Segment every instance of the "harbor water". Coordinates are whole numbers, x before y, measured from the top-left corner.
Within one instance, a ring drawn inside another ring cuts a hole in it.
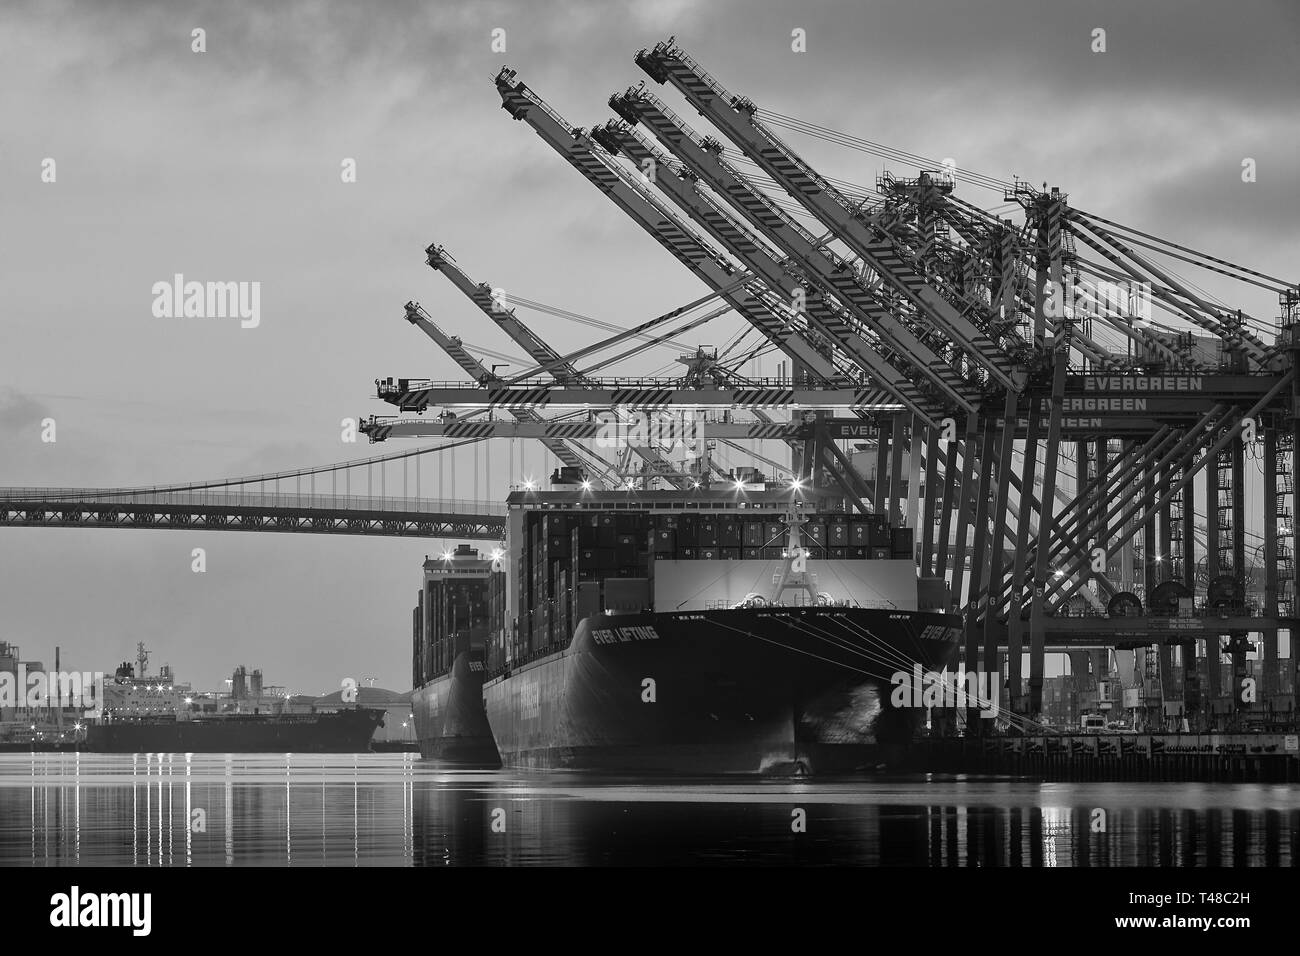
[[[1048,783],[994,776],[874,776],[827,779],[644,779],[580,774],[452,771],[410,754],[308,755],[124,755],[24,753],[0,755],[0,864],[7,866],[405,866],[650,865],[685,864],[1076,867],[1081,866],[1295,866],[1300,857],[1300,787],[1285,784],[1113,783]]]

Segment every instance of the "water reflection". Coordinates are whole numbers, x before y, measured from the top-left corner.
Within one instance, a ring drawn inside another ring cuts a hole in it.
[[[878,778],[808,782],[728,780],[673,782],[561,775],[451,773],[407,754],[327,755],[136,755],[27,754],[0,756],[0,864],[13,865],[233,866],[238,865],[579,865],[743,863],[789,865],[1104,867],[1294,866],[1300,857],[1300,787],[1261,785],[1046,784],[984,778]]]

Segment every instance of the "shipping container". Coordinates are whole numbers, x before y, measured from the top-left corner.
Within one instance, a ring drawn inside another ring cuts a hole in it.
[[[742,524],[742,546],[746,548],[757,548],[762,546],[764,542],[764,524],[760,519],[746,518]]]
[[[637,539],[631,535],[619,535],[614,549],[615,563],[621,565],[633,565],[637,562],[640,551]]]
[[[725,519],[718,522],[718,544],[725,548],[739,548],[743,545],[742,524],[739,519]]]
[[[593,582],[578,583],[575,592],[575,604],[572,623],[575,630],[578,623],[584,619],[600,613],[600,584]]]
[[[576,515],[561,513],[548,513],[543,515],[543,522],[544,532],[547,536],[563,534],[567,535],[576,524]]]

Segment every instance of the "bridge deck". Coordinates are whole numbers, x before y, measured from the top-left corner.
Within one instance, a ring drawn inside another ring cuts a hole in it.
[[[81,527],[124,527],[166,529],[235,530],[501,540],[505,536],[505,503],[466,499],[405,498],[204,489],[189,491],[158,491],[151,489],[69,488],[1,488],[0,493],[0,526]]]

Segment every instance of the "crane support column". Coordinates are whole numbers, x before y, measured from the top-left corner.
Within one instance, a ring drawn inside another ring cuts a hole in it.
[[[940,523],[936,509],[939,499],[938,456],[938,429],[930,427],[924,429],[925,465],[924,496],[918,518],[918,534],[920,538],[920,572],[923,577],[942,576],[942,570],[935,568],[935,535]]]
[[[899,526],[902,521],[902,472],[903,456],[909,447],[906,438],[906,424],[903,414],[894,415],[892,426],[890,481],[888,491],[889,506],[888,511],[891,528]]]
[[[977,477],[974,472],[974,451],[977,444],[979,423],[976,416],[972,415],[967,418],[967,434],[962,446],[962,477],[959,493],[954,546],[952,595],[954,604],[960,607],[966,604],[962,594],[968,555],[967,537],[971,518],[971,508],[976,499],[975,488]]]
[[[909,450],[908,503],[906,523],[914,529],[914,539],[918,543],[925,532],[920,511],[920,498],[923,438],[925,423],[917,416],[913,415],[910,421],[908,446]]]
[[[957,464],[959,449],[962,443],[955,439],[947,442],[945,461],[943,472],[943,491],[940,505],[938,533],[936,543],[934,572],[937,577],[947,579],[951,557],[950,545],[953,511],[956,501],[960,501],[961,481],[961,473]],[[954,588],[949,601],[950,608],[960,600]],[[964,541],[958,541],[958,553],[963,553]]]
[[[998,420],[991,416],[983,420],[979,479],[976,493],[973,550],[970,575],[969,598],[967,604],[965,654],[967,671],[988,670],[991,662],[979,662],[978,621],[982,610],[988,607],[987,586],[990,576],[986,554],[989,543],[989,499],[994,468],[993,461],[996,448]],[[971,700],[967,715],[967,733],[980,726],[977,701]]]
[[[1206,568],[1207,604],[1213,600],[1208,589],[1223,572],[1221,557],[1224,553],[1222,540],[1220,500],[1222,492],[1218,464],[1218,457],[1216,452],[1205,469],[1206,479]],[[1207,636],[1205,642],[1205,672],[1203,710],[1213,727],[1219,711],[1221,690],[1221,636],[1216,633]]]
[[[997,482],[996,499],[993,509],[993,526],[990,544],[991,550],[984,601],[984,642],[983,653],[984,669],[990,673],[1001,673],[998,651],[1000,623],[994,611],[996,604],[995,600],[1002,592],[1005,572],[1004,563],[1006,527],[1017,421],[1018,394],[1010,390],[1007,394],[1003,416],[998,421],[1001,433],[996,478]],[[1000,679],[992,683],[1000,696],[1002,684]],[[1023,522],[1030,520],[1026,508],[1019,518]]]
[[[876,454],[875,480],[873,502],[873,511],[878,515],[886,514],[887,500],[887,477],[889,469],[890,455],[890,441],[883,421],[879,423]]]
[[[1016,530],[1015,549],[1011,581],[1008,626],[1008,679],[1011,711],[1016,714],[1025,714],[1022,670],[1024,623],[1022,615],[1030,528],[1030,518],[1028,496],[1022,493],[1020,518]],[[1041,404],[1035,400],[1030,407],[1027,438],[1024,447],[1021,489],[1033,489],[1041,416]],[[1039,522],[1041,527],[1045,520],[1040,508]]]
[[[1263,517],[1263,557],[1265,577],[1263,614],[1268,619],[1277,619],[1279,612],[1277,498],[1277,445],[1276,420],[1269,418],[1263,430],[1263,474],[1265,507]],[[1265,702],[1265,709],[1272,711],[1278,690],[1278,628],[1270,627],[1263,630],[1263,672],[1259,698]]]
[[[1242,436],[1231,444],[1231,459],[1233,524],[1232,529],[1233,573],[1239,584],[1239,594],[1243,603],[1246,599],[1247,567],[1245,556],[1245,444]],[[1244,683],[1247,675],[1246,653],[1249,646],[1249,631],[1234,631],[1230,633],[1229,648],[1233,676],[1231,693],[1233,700],[1232,710],[1239,713],[1244,710],[1252,709],[1249,701],[1243,700]]]
[[[1033,578],[1033,591],[1030,620],[1030,714],[1035,717],[1041,713],[1045,657],[1045,605],[1048,569],[1047,562],[1051,527],[1050,510],[1045,504],[1039,527],[1039,538]],[[1044,475],[1041,499],[1044,503],[1054,500],[1058,465],[1066,373],[1068,366],[1068,352],[1063,349],[1057,354],[1053,380],[1051,406],[1044,458]]]

